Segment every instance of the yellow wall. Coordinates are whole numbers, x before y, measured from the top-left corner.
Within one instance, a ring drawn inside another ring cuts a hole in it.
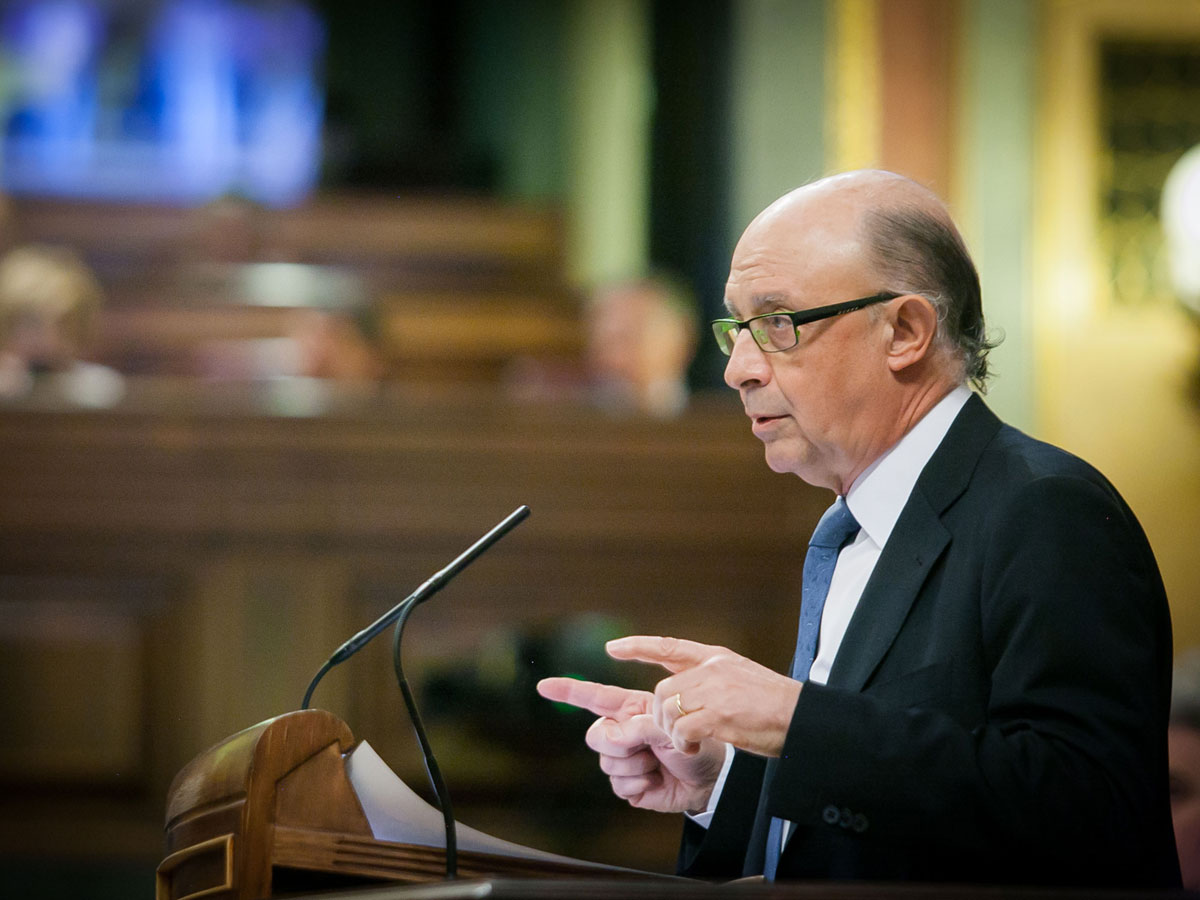
[[[1200,565],[1196,547],[1200,532],[1200,407],[1186,396],[1186,381],[1200,359],[1200,333],[1178,308],[1115,309],[1098,261],[1096,176],[1098,159],[1096,44],[1103,34],[1180,38],[1189,35],[1200,38],[1200,3],[1175,0],[1093,0],[1089,3],[1043,0],[1040,55],[1042,67],[1036,195],[1035,278],[1032,311],[1035,351],[1036,433],[1092,461],[1117,485],[1142,521],[1158,557],[1172,606],[1176,649],[1200,645]]]

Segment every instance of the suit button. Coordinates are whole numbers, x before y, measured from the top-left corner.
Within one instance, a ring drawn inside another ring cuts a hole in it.
[[[853,819],[852,811],[847,808],[841,808],[838,824],[845,829],[850,827]]]
[[[867,830],[869,826],[869,821],[864,814],[859,813],[853,816],[850,826],[854,832],[861,834]]]
[[[832,825],[837,824],[840,818],[840,810],[834,805],[828,805],[823,811],[822,816],[825,823]]]

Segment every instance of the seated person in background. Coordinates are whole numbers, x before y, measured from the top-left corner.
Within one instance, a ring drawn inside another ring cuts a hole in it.
[[[358,310],[297,308],[288,312],[283,336],[277,337],[212,341],[199,348],[197,367],[202,375],[213,380],[230,381],[253,381],[285,378],[320,379],[349,384],[374,384],[385,375],[385,365],[375,343],[377,327],[370,309]]]
[[[15,247],[0,260],[0,397],[15,398],[46,391],[59,398],[85,406],[108,407],[120,399],[124,391],[122,378],[113,369],[88,362],[83,358],[94,335],[96,319],[103,300],[103,291],[92,273],[74,253],[66,248],[41,245]]]
[[[589,310],[587,359],[594,387],[601,405],[634,409],[654,415],[667,416],[679,413],[687,404],[686,372],[696,350],[697,320],[694,305],[681,287],[662,277],[652,277],[616,284],[599,290]]]
[[[1173,690],[1168,742],[1172,816],[1184,889],[1200,892],[1200,650],[1193,650],[1176,666]]]
[[[384,365],[374,343],[376,327],[368,311],[355,313],[336,311],[307,309],[297,311],[292,319],[289,337],[295,349],[298,375],[335,380],[369,382],[378,380],[384,373]]]
[[[580,400],[617,412],[639,412],[666,418],[680,413],[688,403],[687,370],[696,350],[698,319],[693,299],[685,288],[668,277],[655,275],[616,283],[598,289],[588,305],[586,320],[586,344],[583,366],[553,365],[539,360],[521,359],[510,369],[506,382],[511,394],[527,400]]]

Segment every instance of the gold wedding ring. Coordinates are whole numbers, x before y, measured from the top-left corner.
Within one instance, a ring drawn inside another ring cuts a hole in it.
[[[681,696],[678,692],[674,697],[676,706],[678,710],[680,718],[681,718],[689,714],[684,708],[681,701]]]

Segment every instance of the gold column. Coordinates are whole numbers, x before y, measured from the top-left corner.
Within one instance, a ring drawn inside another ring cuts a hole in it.
[[[1200,38],[1200,3],[1171,0],[1090,0],[1043,0],[1040,52],[1042,62],[1036,199],[1034,324],[1038,435],[1077,453],[1097,465],[1117,486],[1141,520],[1158,560],[1171,602],[1176,650],[1200,645],[1200,573],[1195,564],[1195,535],[1200,532],[1200,423],[1185,387],[1197,357],[1196,333],[1178,307],[1122,308],[1112,302],[1112,291],[1099,249],[1099,48],[1105,39],[1179,40]]]
[[[878,31],[878,0],[828,0],[827,18],[830,28],[828,67],[827,128],[827,157],[833,169],[839,171],[879,165],[881,144],[881,73]]]

